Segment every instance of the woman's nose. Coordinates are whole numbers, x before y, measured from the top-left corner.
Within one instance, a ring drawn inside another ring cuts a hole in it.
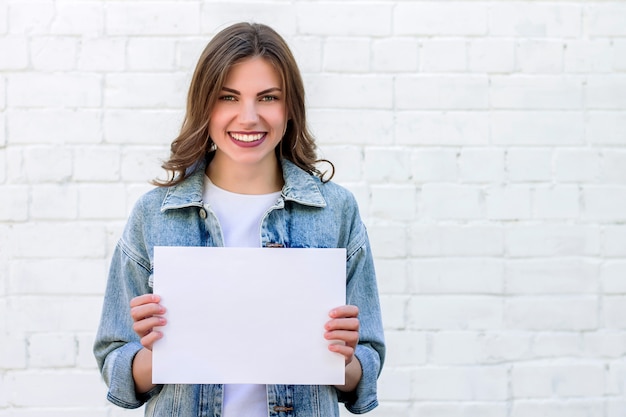
[[[256,106],[256,103],[249,103],[243,102],[241,106],[240,111],[239,117],[241,122],[245,124],[252,124],[257,122],[259,118]]]

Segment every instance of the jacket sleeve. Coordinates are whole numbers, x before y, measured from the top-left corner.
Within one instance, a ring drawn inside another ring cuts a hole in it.
[[[127,243],[130,235],[140,233],[141,229],[131,215],[123,236],[118,243],[112,257],[99,326],[94,345],[94,354],[104,380],[108,387],[107,399],[120,407],[129,408],[137,408],[144,404],[149,398],[160,391],[160,386],[145,394],[141,395],[136,394],[132,372],[132,363],[135,356],[142,347],[138,336],[132,329],[133,323],[130,314],[130,301],[133,297],[150,292],[149,280],[151,268],[146,254],[139,250],[131,248]],[[131,241],[143,241],[135,236]]]
[[[378,405],[377,394],[377,379],[382,369],[385,355],[385,345],[378,292],[372,254],[366,230],[357,213],[353,232],[347,250],[347,304],[356,305],[359,309],[360,330],[358,343],[355,354],[362,366],[362,377],[354,392],[350,393],[338,392],[339,399],[351,413],[360,414],[370,411]]]

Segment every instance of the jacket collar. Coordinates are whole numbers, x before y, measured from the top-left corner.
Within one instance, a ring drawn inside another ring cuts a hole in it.
[[[283,159],[281,162],[284,180],[285,183],[282,189],[281,193],[284,200],[288,200],[304,205],[316,207],[326,207],[326,202],[319,188],[319,181],[312,175],[306,172],[290,161]],[[174,186],[169,187],[161,205],[161,212],[173,209],[188,207],[202,207],[203,203],[202,199],[204,187],[204,178],[207,161],[203,160],[189,169],[193,171],[190,176],[180,183]]]

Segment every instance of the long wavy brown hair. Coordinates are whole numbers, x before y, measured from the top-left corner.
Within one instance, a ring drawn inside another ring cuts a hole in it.
[[[237,23],[219,32],[208,44],[202,53],[193,75],[187,98],[186,113],[180,133],[172,143],[170,157],[161,167],[170,173],[167,181],[153,180],[154,184],[160,186],[170,186],[178,184],[192,173],[192,168],[214,149],[214,143],[209,134],[210,116],[231,67],[242,60],[254,57],[262,57],[275,67],[281,78],[283,83],[288,120],[286,131],[276,150],[278,160],[285,158],[309,173],[322,177],[326,176],[316,168],[316,163],[323,161],[330,165],[330,175],[323,181],[329,181],[335,171],[330,161],[317,159],[315,141],[307,126],[305,110],[305,96],[302,78],[295,60],[286,42],[278,33],[268,26],[255,23]]]

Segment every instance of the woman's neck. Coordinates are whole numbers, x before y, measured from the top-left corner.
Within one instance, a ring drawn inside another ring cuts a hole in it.
[[[282,189],[284,182],[280,165],[275,159],[272,164],[266,164],[266,166],[250,165],[246,165],[240,164],[234,167],[230,164],[225,164],[223,159],[216,155],[209,163],[205,171],[206,175],[210,178],[212,183],[221,188],[228,191],[241,194],[267,194],[279,191]]]

